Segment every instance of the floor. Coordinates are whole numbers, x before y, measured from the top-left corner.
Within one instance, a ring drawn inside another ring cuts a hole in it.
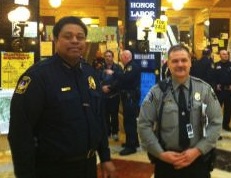
[[[111,139],[110,140],[110,146],[112,154],[112,158],[122,159],[129,160],[134,160],[138,161],[149,162],[149,161],[147,158],[146,152],[145,152],[140,148],[139,147],[137,153],[129,155],[130,156],[121,156],[117,153],[123,148],[120,145],[124,139],[123,135],[120,135],[121,138],[119,142],[116,142]],[[228,132],[223,130],[221,136],[222,134],[223,139],[218,141],[217,148],[225,150],[231,152],[231,132]],[[211,178],[227,178],[231,177],[231,172],[228,172],[217,169],[214,169],[211,175],[212,175]],[[151,178],[152,178],[155,176],[153,175]]]
[[[122,149],[121,144],[124,140],[124,134],[120,134],[120,140],[117,142],[116,142],[111,139],[109,139],[112,156],[112,158],[140,161],[145,162],[149,162],[149,160],[148,160],[145,152],[140,148],[138,148],[136,153],[128,156],[121,156],[118,154],[121,149]],[[0,152],[0,177],[3,178],[15,178],[15,176],[13,174],[13,167],[12,165],[10,151],[3,151],[5,152]],[[221,149],[226,150],[231,152],[231,132],[222,131],[223,140],[218,141],[217,147]],[[221,171],[223,170],[214,169],[214,171],[212,173],[212,178],[226,178],[231,177],[231,172]],[[151,178],[152,178],[155,176],[153,175]]]

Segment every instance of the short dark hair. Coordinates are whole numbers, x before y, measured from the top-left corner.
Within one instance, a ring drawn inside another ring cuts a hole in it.
[[[104,56],[106,53],[110,53],[112,56],[113,58],[114,56],[114,55],[113,51],[109,50],[107,50],[104,52]]]
[[[207,48],[203,50],[202,53],[203,56],[207,56],[211,55],[211,53],[210,49]]]
[[[179,51],[183,50],[187,52],[190,57],[190,52],[188,48],[182,44],[179,44],[171,46],[169,50],[168,51],[168,56],[169,56],[171,52]]]
[[[69,24],[74,24],[78,25],[82,27],[86,36],[87,36],[88,32],[86,25],[77,17],[71,16],[67,16],[62,18],[55,24],[55,25],[53,29],[53,36],[57,38],[58,38],[58,36],[64,25]]]

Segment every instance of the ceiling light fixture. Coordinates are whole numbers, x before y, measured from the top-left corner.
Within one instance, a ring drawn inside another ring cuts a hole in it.
[[[49,3],[51,7],[56,8],[60,7],[62,3],[62,0],[49,0]]]
[[[170,3],[172,3],[172,7],[175,11],[179,11],[179,10],[183,9],[184,5],[190,0],[166,0]]]

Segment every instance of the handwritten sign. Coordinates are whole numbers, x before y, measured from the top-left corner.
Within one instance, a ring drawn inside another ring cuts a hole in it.
[[[167,28],[167,22],[165,21],[161,21],[160,19],[156,19],[154,22],[154,31],[157,32],[163,33],[166,32]]]

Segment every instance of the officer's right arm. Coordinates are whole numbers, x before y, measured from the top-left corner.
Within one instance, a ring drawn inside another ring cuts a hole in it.
[[[148,152],[157,157],[159,157],[161,152],[163,152],[164,151],[160,144],[159,143],[157,138],[154,132],[154,128],[153,127],[157,120],[157,105],[158,101],[156,96],[153,91],[155,88],[156,87],[152,88],[146,96],[141,106],[138,123],[138,131],[141,141],[142,145],[147,151]]]
[[[36,176],[34,175],[35,169],[34,167],[35,163],[35,131],[36,125],[40,116],[41,116],[42,110],[44,106],[43,101],[44,95],[43,88],[42,84],[38,78],[36,78],[29,74],[23,74],[19,80],[18,86],[17,86],[11,102],[10,119],[10,124],[8,138],[12,154],[12,157],[14,166],[14,170],[17,178],[33,178]]]

